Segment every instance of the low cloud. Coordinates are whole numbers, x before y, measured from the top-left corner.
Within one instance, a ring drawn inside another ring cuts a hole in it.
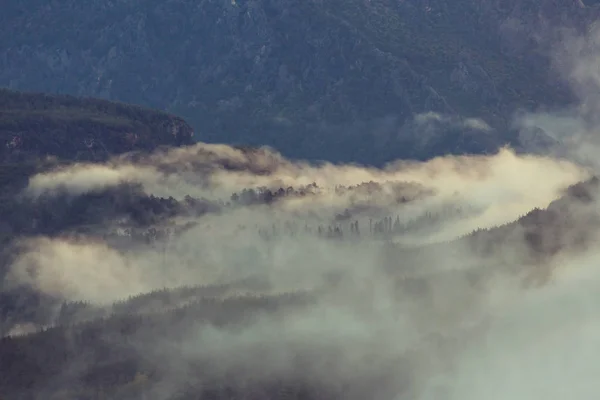
[[[565,188],[590,177],[596,171],[594,162],[582,166],[581,158],[518,154],[506,147],[491,155],[439,157],[425,162],[397,161],[382,168],[290,161],[269,148],[245,149],[199,143],[193,146],[117,157],[104,164],[76,164],[34,176],[24,194],[32,199],[66,190],[74,196],[127,183],[139,183],[145,193],[182,200],[187,195],[223,202],[220,211],[200,216],[174,215],[155,228],[174,229],[187,222],[187,229],[160,239],[146,235],[147,243],[136,243],[123,231],[114,243],[90,226],[84,235],[65,232],[48,237],[21,238],[21,252],[11,265],[5,283],[8,288],[24,286],[61,300],[84,301],[103,307],[141,293],[184,286],[224,285],[246,280],[262,283],[257,288],[241,287],[225,295],[229,301],[249,293],[263,299],[287,293],[308,293],[311,300],[303,305],[248,314],[232,327],[193,318],[186,330],[157,335],[145,331],[134,347],[163,372],[163,379],[149,398],[159,400],[200,379],[195,363],[211,366],[204,379],[235,375],[240,381],[302,378],[345,393],[345,398],[399,399],[564,398],[566,394],[589,398],[594,392],[594,339],[599,327],[592,306],[597,299],[597,252],[591,247],[572,245],[580,242],[593,243],[597,236],[597,193],[591,193],[586,203],[567,198],[532,216],[528,224],[514,223],[518,218],[563,196]],[[567,111],[523,114],[517,122],[522,129],[542,129],[563,143],[572,138],[569,154],[587,151],[587,140],[596,130],[584,105]],[[306,194],[281,198],[270,204],[229,204],[232,193],[251,188],[301,188],[314,184]],[[432,113],[416,117],[414,124],[436,135],[438,123],[486,136],[491,127],[478,119],[461,119]],[[373,225],[396,222],[406,228],[380,235]],[[477,240],[455,240],[473,231],[500,226]],[[20,335],[29,325],[16,324],[12,332]],[[589,70],[577,68],[573,76],[579,79]],[[547,254],[534,248],[557,247]],[[554,212],[566,213],[562,220]],[[344,232],[337,238],[334,228]]]
[[[521,136],[526,140],[535,136],[545,138],[541,151],[563,157],[598,171],[600,166],[596,155],[600,148],[600,119],[597,111],[600,107],[600,27],[592,25],[585,34],[579,34],[572,30],[563,30],[558,43],[554,48],[553,55],[554,67],[569,86],[578,99],[578,103],[559,109],[550,109],[521,113],[516,116],[514,122],[515,127],[521,131]],[[532,142],[525,146],[528,151],[536,151],[536,141]]]
[[[314,164],[287,161],[269,149],[243,151],[225,146],[199,144],[190,148],[176,149],[135,160],[116,159],[105,165],[78,164],[71,167],[34,176],[26,190],[29,196],[63,188],[76,194],[117,184],[124,181],[141,183],[147,193],[162,197],[173,196],[180,199],[187,195],[195,197],[227,201],[232,193],[248,188],[266,187],[275,190],[289,187],[300,188],[314,183],[319,187],[315,195],[283,202],[280,207],[287,211],[319,213],[324,210],[330,215],[361,205],[376,206],[399,215],[403,206],[397,203],[400,198],[412,199],[419,195],[428,204],[440,204],[450,201],[490,210],[482,223],[485,227],[508,222],[535,207],[544,207],[555,198],[559,189],[585,178],[587,172],[574,164],[541,156],[516,155],[511,149],[503,148],[496,154],[488,156],[453,156],[439,157],[426,162],[397,162],[380,169],[352,165]],[[339,191],[339,186],[352,187],[369,182],[379,183],[382,189],[375,192],[364,190]]]

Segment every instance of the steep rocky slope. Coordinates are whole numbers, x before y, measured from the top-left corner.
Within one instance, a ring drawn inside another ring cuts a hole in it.
[[[437,0],[402,1],[380,0],[314,0],[298,2],[283,0],[122,1],[68,0],[53,2],[8,0],[0,17],[0,84],[10,88],[102,97],[175,111],[191,122],[202,141],[273,145],[288,156],[377,163],[400,157],[425,158],[445,152],[486,152],[505,142],[515,142],[516,136],[505,133],[506,123],[516,108],[568,103],[571,99],[569,92],[558,84],[548,70],[547,43],[540,43],[538,36],[568,23],[583,27],[596,11],[591,2],[548,0],[544,1],[514,0],[509,1]],[[424,140],[409,123],[414,115],[431,111],[447,114],[460,121]],[[481,135],[480,129],[465,129],[460,118],[483,117],[497,132]]]

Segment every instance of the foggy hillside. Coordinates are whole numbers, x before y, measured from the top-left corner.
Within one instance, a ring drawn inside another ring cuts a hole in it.
[[[597,203],[600,188],[591,168],[547,156],[519,155],[508,147],[490,156],[446,156],[426,162],[398,162],[380,170],[358,166],[291,162],[269,149],[236,149],[223,145],[200,145],[113,156],[106,162],[63,164],[32,175],[23,189],[13,194],[20,204],[3,221],[4,235],[1,300],[0,389],[8,399],[182,399],[215,398],[390,399],[427,398],[480,398],[492,391],[507,399],[513,391],[528,398],[540,398],[543,388],[516,380],[491,390],[519,362],[533,363],[523,375],[538,383],[560,373],[549,367],[568,352],[588,356],[594,341],[587,329],[595,320],[590,306],[597,289],[595,275],[596,243],[600,225]],[[560,385],[573,384],[586,397],[589,365],[580,356]],[[539,341],[552,331],[548,344]]]
[[[3,67],[0,77],[19,87],[21,76],[36,80],[38,63],[51,61],[52,79],[43,80],[50,92],[65,88],[54,78],[70,76],[69,91],[138,101],[169,109],[193,92],[206,112],[189,124],[176,115],[107,100],[0,90],[0,398],[11,400],[66,399],[167,400],[218,399],[531,400],[594,399],[599,391],[598,332],[600,208],[599,27],[588,24],[596,8],[588,1],[399,1],[310,1],[296,4],[261,1],[148,2],[156,8],[153,17],[134,12],[137,1],[87,2],[9,3],[0,19],[39,29],[13,29],[11,38],[0,34],[0,45],[12,48],[0,62],[22,67],[23,75]],[[182,58],[151,62],[152,46],[142,46],[152,27],[172,40],[167,50],[178,53],[178,34],[223,33],[224,46],[202,47],[198,57],[207,57],[209,71],[169,70]],[[284,43],[309,44],[328,57],[306,57],[295,47],[288,48],[287,71],[270,51],[282,42],[270,40],[250,71],[238,57],[256,57],[254,46],[274,33],[288,34]],[[86,26],[76,35],[91,51],[58,53],[58,58],[30,57],[53,48],[32,46],[43,38],[70,45],[74,25]],[[318,129],[307,135],[293,123],[319,98],[316,121],[351,136],[322,135]],[[449,90],[440,59],[452,66],[462,56],[454,76],[466,91]],[[510,45],[474,31],[469,24],[490,28],[485,32],[516,32]],[[207,134],[218,120],[210,107],[221,107],[224,136]],[[186,24],[173,10],[192,18],[207,18],[212,24]],[[463,72],[476,70],[486,77],[474,87]],[[276,86],[254,86],[255,80],[279,76]],[[398,148],[382,132],[410,138]],[[145,68],[119,68],[123,60],[146,62]],[[252,146],[233,146],[231,142],[251,133]],[[277,130],[261,129],[263,118],[276,118]],[[352,64],[339,61],[356,51],[366,52]],[[193,143],[191,124],[200,124],[200,140]],[[348,69],[339,81],[332,74],[338,64]],[[247,73],[248,82],[226,78],[232,73]],[[221,102],[234,92],[242,103]],[[145,86],[145,73],[155,78],[155,87]],[[99,42],[111,62],[96,53]],[[94,79],[80,65],[93,65]],[[169,15],[170,24],[153,26]],[[118,38],[120,26],[130,33]]]

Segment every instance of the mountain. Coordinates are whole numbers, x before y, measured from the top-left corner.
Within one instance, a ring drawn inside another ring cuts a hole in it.
[[[70,96],[19,92],[0,88],[0,244],[22,233],[23,225],[32,228],[30,216],[21,215],[23,211],[28,209],[23,199],[18,198],[18,194],[28,183],[30,177],[49,169],[76,162],[102,162],[120,154],[130,152],[147,153],[161,146],[177,147],[192,143],[193,130],[183,119],[164,112],[126,104],[91,98],[78,98]],[[60,201],[50,207],[60,207]]]
[[[409,1],[375,0],[311,0],[302,2],[262,0],[141,1],[137,0],[34,2],[5,1],[0,18],[0,85],[15,89],[100,97],[164,109],[187,118],[201,141],[273,146],[288,157],[377,164],[399,158],[423,159],[446,153],[486,153],[505,143],[518,144],[517,135],[507,131],[515,109],[568,104],[574,96],[551,72],[546,43],[540,42],[539,34],[569,23],[582,29],[596,17],[598,7],[591,1],[529,0],[425,0]],[[415,115],[433,113],[446,115],[443,125],[426,129],[415,125]],[[489,126],[474,126],[470,118],[482,118]]]
[[[54,156],[64,160],[81,161],[103,161],[114,155],[136,150],[152,151],[161,145],[170,146],[184,145],[192,143],[193,130],[183,119],[160,111],[98,99],[36,93],[24,93],[0,88],[0,160],[4,162],[17,162],[32,158],[42,158],[48,156]]]

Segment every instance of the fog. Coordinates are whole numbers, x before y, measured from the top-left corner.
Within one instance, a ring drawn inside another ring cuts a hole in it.
[[[554,140],[549,152],[576,161],[582,165],[586,165],[597,171],[600,166],[596,156],[600,145],[598,133],[600,124],[597,111],[600,105],[600,28],[595,24],[590,27],[585,35],[579,35],[570,30],[563,30],[560,42],[553,48],[553,60],[554,68],[560,72],[560,76],[572,89],[579,101],[570,107],[560,109],[532,111],[520,114],[514,121],[515,125],[523,131],[538,131]]]
[[[193,382],[234,376],[241,381],[266,378],[309,379],[335,390],[351,386],[345,398],[443,400],[592,398],[598,390],[600,322],[594,307],[600,299],[599,253],[592,245],[598,240],[598,192],[592,189],[584,206],[574,197],[565,197],[565,189],[599,172],[595,154],[597,122],[593,113],[598,85],[595,47],[599,31],[593,30],[587,38],[569,38],[569,58],[578,62],[560,64],[582,98],[580,105],[566,110],[522,113],[514,123],[522,129],[541,129],[559,142],[566,155],[518,155],[509,147],[487,156],[444,156],[425,162],[397,162],[380,169],[355,165],[314,164],[288,161],[271,149],[243,149],[201,143],[190,147],[116,157],[103,165],[77,164],[33,176],[23,195],[34,198],[65,190],[74,196],[127,182],[140,183],[147,194],[182,199],[187,195],[228,202],[232,193],[248,188],[298,188],[315,183],[314,191],[305,196],[285,197],[274,203],[224,207],[221,211],[197,217],[174,216],[170,223],[195,222],[186,232],[146,245],[114,246],[99,235],[22,238],[23,251],[12,264],[6,279],[10,288],[22,285],[62,300],[83,301],[102,306],[153,290],[191,285],[229,284],[251,278],[263,285],[242,287],[228,297],[308,292],[312,301],[304,305],[250,316],[242,325],[226,328],[202,321],[192,321],[192,328],[173,337],[150,337],[135,344],[138,351],[161,368],[166,379],[156,383],[148,399],[167,399]],[[464,210],[427,228],[427,218],[417,230],[378,236],[373,233],[373,221],[390,216],[404,223],[438,212],[446,207]],[[559,198],[562,202],[532,226],[513,223],[535,208],[544,209]],[[464,236],[478,229],[490,229],[480,240],[501,250],[478,252]],[[538,232],[543,239],[558,244],[553,252],[535,250],[527,238]],[[344,239],[325,238],[314,233],[318,227],[342,227]],[[202,379],[192,365],[200,360],[211,362]],[[382,185],[375,191],[351,188],[370,181]],[[463,123],[487,131],[485,122],[473,119]],[[445,122],[442,116],[427,114],[419,120]],[[353,221],[359,222],[361,235],[348,233]],[[283,234],[287,223],[299,228]],[[350,209],[348,220],[335,218]],[[266,238],[259,232],[280,232]],[[551,226],[555,218],[566,226]]]
[[[599,370],[598,334],[600,327],[600,322],[594,308],[598,301],[599,277],[597,268],[598,252],[591,253],[561,261],[557,266],[559,272],[551,284],[539,289],[523,291],[511,299],[505,299],[496,306],[485,339],[469,345],[460,358],[450,386],[451,399],[543,399],[585,398],[594,396],[599,388],[595,377]]]
[[[272,204],[227,209],[220,213],[201,217],[194,228],[153,248],[124,250],[112,248],[102,241],[66,238],[34,238],[25,246],[29,249],[13,264],[11,280],[32,285],[42,291],[68,299],[107,302],[155,289],[191,284],[210,284],[239,278],[243,275],[259,274],[299,284],[310,279],[319,279],[331,269],[341,266],[363,276],[372,275],[379,248],[372,240],[355,240],[351,245],[319,240],[313,235],[302,234],[264,243],[256,231],[293,221],[302,228],[330,224],[336,215],[352,208],[352,220],[358,221],[363,232],[369,228],[369,220],[382,216],[392,215],[404,222],[448,206],[473,210],[422,234],[406,234],[396,238],[395,242],[417,244],[450,241],[480,228],[489,228],[511,222],[536,207],[543,208],[559,196],[563,188],[587,178],[588,171],[570,162],[541,156],[517,155],[508,147],[491,156],[451,156],[420,163],[399,162],[381,170],[347,165],[312,165],[290,162],[268,149],[249,156],[229,147],[199,144],[189,149],[177,149],[132,162],[116,159],[105,165],[77,165],[33,177],[26,192],[33,195],[64,188],[76,194],[126,181],[139,182],[148,193],[159,195],[175,190],[181,196],[199,190],[186,176],[193,173],[205,183],[200,191],[203,196],[227,200],[231,193],[245,188],[302,186],[315,182],[319,188],[312,196],[295,197]],[[379,182],[384,189],[375,192],[335,190],[338,185],[352,186],[366,182]],[[235,162],[241,166],[241,170],[230,168]],[[247,171],[259,169],[265,172],[260,174]],[[161,165],[168,165],[170,170],[165,172]],[[285,290],[295,289],[285,284]],[[406,201],[398,202],[400,195]]]
[[[545,267],[552,270],[552,276],[545,285],[525,290],[503,289],[494,293],[499,297],[489,309],[490,321],[482,340],[471,342],[458,357],[455,369],[445,382],[444,399],[554,399],[595,397],[599,387],[595,378],[599,370],[598,333],[600,322],[594,309],[599,287],[598,252],[593,245],[585,251],[563,254],[545,263]],[[598,71],[600,30],[595,25],[583,36],[564,30],[560,43],[554,47],[554,64],[581,100],[570,108],[523,113],[514,122],[522,130],[538,130],[555,140],[551,153],[578,163],[597,173],[598,134],[600,126],[597,116],[600,82]],[[598,205],[595,199],[588,211],[588,217],[597,216]],[[597,227],[592,232],[592,242],[597,241]]]
[[[552,270],[576,272],[552,274],[552,283],[540,288],[527,288],[522,281],[536,270],[523,255],[523,232],[517,232],[504,246],[501,254],[483,258],[457,239],[477,229],[509,224],[536,207],[544,208],[563,195],[564,188],[588,178],[591,171],[567,160],[535,155],[517,155],[508,147],[491,156],[443,157],[420,163],[398,162],[380,170],[352,165],[314,165],[289,162],[267,148],[249,156],[229,147],[199,144],[191,148],[173,150],[134,159],[113,159],[106,165],[78,165],[34,177],[24,195],[37,196],[65,188],[74,195],[124,182],[140,182],[146,192],[161,196],[171,192],[181,198],[189,193],[227,201],[232,192],[245,188],[301,186],[316,182],[318,189],[310,196],[284,198],[276,203],[224,208],[221,212],[190,219],[197,224],[181,234],[148,246],[114,247],[98,237],[66,236],[23,239],[24,252],[12,264],[7,280],[13,286],[24,285],[57,298],[103,305],[162,288],[232,283],[248,278],[264,283],[258,288],[241,288],[238,293],[267,296],[280,293],[306,291],[315,299],[310,305],[255,317],[235,330],[199,322],[175,340],[165,336],[137,344],[140,352],[162,367],[165,377],[150,398],[167,398],[182,387],[199,379],[191,365],[198,360],[213,360],[204,380],[234,373],[240,380],[273,377],[308,379],[332,388],[356,387],[346,398],[417,399],[530,398],[559,394],[560,372],[585,395],[585,384],[592,384],[590,353],[593,349],[593,316],[571,309],[589,306],[593,290],[576,290],[578,279],[593,287],[594,279],[582,279],[585,269],[593,276],[594,253],[572,257],[568,251],[551,259]],[[389,215],[408,221],[449,205],[471,210],[441,223],[425,233],[410,233],[380,239],[369,233],[370,220]],[[329,240],[313,234],[318,225],[343,226],[345,240]],[[280,231],[286,222],[298,225],[300,231],[266,240],[257,233],[276,225]],[[335,222],[335,215],[352,208],[351,220],[360,222],[361,238],[348,235],[348,221]],[[370,181],[382,183],[380,192],[335,190],[337,185],[351,186]],[[561,366],[574,339],[579,341],[569,374]],[[382,248],[393,241],[407,247],[390,258],[382,256]],[[515,375],[515,364],[526,367]]]

